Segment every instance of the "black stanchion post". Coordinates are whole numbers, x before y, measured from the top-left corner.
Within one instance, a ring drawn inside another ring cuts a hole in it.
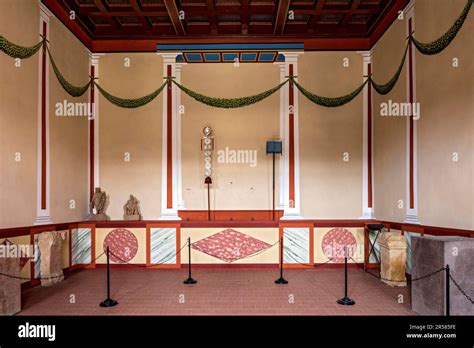
[[[272,155],[273,159],[272,180],[272,220],[275,220],[275,153],[273,151]]]
[[[288,284],[288,281],[283,278],[283,241],[283,237],[281,237],[280,240],[280,278],[276,280],[275,281],[276,284]]]
[[[185,284],[194,284],[198,282],[192,278],[191,273],[191,241],[189,236],[188,239],[188,279],[182,282]]]
[[[343,305],[354,305],[355,303],[355,301],[349,298],[347,293],[348,291],[348,278],[347,259],[347,247],[346,245],[344,249],[345,251],[344,263],[345,281],[345,288],[344,297],[337,300],[337,303]]]
[[[109,253],[109,248],[108,245],[106,250],[107,266],[107,298],[103,301],[100,303],[100,307],[111,307],[117,305],[118,303],[117,301],[110,298],[110,272]]]
[[[445,298],[446,304],[446,316],[450,316],[450,269],[449,264],[446,265],[445,276],[446,276],[445,283],[445,292],[446,300]]]

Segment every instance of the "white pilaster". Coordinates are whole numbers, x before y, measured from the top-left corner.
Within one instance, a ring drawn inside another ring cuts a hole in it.
[[[410,135],[410,117],[407,117],[406,138],[406,213],[405,222],[409,223],[418,224],[420,223],[418,215],[418,194],[417,184],[418,180],[417,173],[417,120],[413,119],[413,207],[410,206]],[[410,88],[412,88],[413,94],[413,103],[417,103],[416,90],[416,74],[415,51],[413,48],[407,55],[406,60],[407,72],[407,79],[406,98],[407,102],[410,102]],[[411,30],[415,32],[415,12],[414,10],[415,0],[411,0],[404,11],[406,24],[406,30],[407,36],[410,35],[410,30],[409,26],[410,20],[412,25]],[[411,69],[411,82],[410,79],[410,74],[409,63],[410,55],[412,64]]]
[[[285,169],[286,171],[284,152],[285,154],[285,147],[284,142],[286,131],[287,124],[285,121],[285,109],[287,109],[287,98],[286,90],[285,86],[279,90],[280,98],[280,115],[279,120],[280,124],[279,128],[280,134],[279,138],[283,141],[283,152],[282,156],[279,156],[279,181],[278,179],[279,187],[278,191],[279,193],[278,201],[276,209],[280,210],[284,210],[285,192]],[[275,62],[274,64],[278,65],[280,70],[280,83],[286,80],[285,67],[285,62]]]
[[[99,118],[99,92],[97,88],[94,88],[94,95],[93,114],[89,120],[94,120],[94,134],[91,134],[89,124],[88,128],[88,189],[90,186],[90,165],[91,161],[90,154],[90,141],[91,135],[94,139],[94,147],[93,151],[94,155],[94,174],[93,172],[94,180],[94,187],[100,187],[100,171],[99,148],[100,145],[99,140],[99,131],[100,127]],[[89,52],[89,72],[91,66],[94,66],[94,76],[97,83],[99,82],[99,58],[105,55],[105,53],[95,53]],[[88,190],[87,212],[89,213],[89,203],[93,197],[90,197],[90,190]],[[91,96],[89,92],[88,97],[89,104],[91,102]]]
[[[366,84],[363,90],[363,140],[362,183],[362,215],[359,219],[374,219],[374,182],[373,153],[374,125],[373,121],[374,117],[373,110],[373,94],[370,90],[370,85]],[[362,80],[364,81],[368,78],[369,72],[369,68],[372,64],[372,51],[359,51],[363,59],[363,76]],[[369,206],[369,185],[370,183],[372,190],[372,206]],[[369,162],[369,138],[370,136],[371,152],[371,157]],[[369,135],[369,114],[370,112],[371,131]],[[369,184],[369,168],[372,174],[371,177],[371,181]],[[371,92],[372,96],[369,105],[369,92]]]
[[[45,192],[46,198],[46,204],[43,208],[41,203],[42,197],[42,165],[43,160],[42,149],[42,132],[43,128],[42,121],[42,100],[43,96],[42,85],[42,75],[43,53],[41,48],[38,61],[38,125],[37,162],[37,216],[34,224],[37,225],[52,223],[50,212],[50,170],[49,115],[49,70],[48,57],[46,54],[45,89],[44,94],[45,102],[45,146],[46,168],[45,174],[46,176],[46,188]],[[39,28],[39,32],[43,34],[43,24],[46,23],[46,35],[49,40],[49,20],[52,14],[43,3],[39,2],[40,13]]]
[[[285,84],[280,93],[280,98],[284,98],[284,124],[283,151],[283,187],[284,197],[283,202],[284,214],[281,220],[302,219],[300,211],[300,187],[299,164],[299,140],[298,93],[297,89],[294,85],[293,94],[294,136],[294,201],[290,202],[290,161],[289,124],[290,119],[289,98],[289,84]],[[293,65],[293,76],[298,76],[298,56],[303,52],[280,52],[285,56],[284,69],[284,75],[286,79],[290,74],[290,64]]]
[[[167,109],[168,87],[163,88],[163,110],[162,161],[162,199],[160,220],[181,220],[178,215],[179,203],[182,202],[182,195],[181,188],[177,188],[181,185],[181,178],[178,178],[178,175],[181,171],[181,163],[177,163],[181,161],[180,147],[181,149],[181,130],[177,128],[182,124],[178,119],[179,112],[180,90],[175,84],[172,84],[172,116],[172,134],[171,145],[172,149],[171,160],[172,172],[171,176],[172,186],[172,208],[167,208],[167,199],[168,177],[167,173],[168,165],[167,151],[168,145],[168,138],[167,131],[168,127],[167,118]],[[158,53],[163,59],[163,78],[167,78],[167,67],[171,65],[171,76],[177,78],[177,65],[176,60],[177,52],[171,53]],[[182,64],[179,63],[178,71]],[[178,199],[181,194],[181,201]]]
[[[177,171],[177,182],[178,206],[178,210],[182,210],[186,209],[185,204],[183,199],[182,184],[182,143],[181,120],[182,114],[180,109],[182,104],[181,103],[181,90],[175,86],[174,94],[176,95],[176,106],[175,104],[176,112],[176,129],[177,159],[176,163]],[[179,83],[181,83],[181,72],[182,66],[187,63],[181,62],[176,64],[175,80]]]

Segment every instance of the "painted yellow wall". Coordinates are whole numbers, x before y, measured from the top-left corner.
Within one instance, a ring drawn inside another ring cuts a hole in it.
[[[80,221],[85,219],[87,214],[88,164],[88,123],[87,116],[56,116],[56,103],[83,103],[88,102],[88,92],[77,98],[71,97],[62,87],[57,80],[52,68],[50,67],[49,112],[50,134],[51,206],[51,218],[55,223],[64,222]],[[61,73],[72,85],[81,86],[87,83],[89,74],[89,59],[87,51],[80,41],[55,17],[50,18],[50,50]]]
[[[359,218],[362,213],[362,115],[363,100],[362,93],[349,104],[336,108],[326,108],[314,104],[299,92],[300,173],[301,187],[301,213],[306,218]],[[298,79],[300,84],[310,91],[321,96],[336,97],[342,96],[351,92],[363,82],[363,75],[362,56],[354,52],[306,52],[299,58]],[[343,66],[343,58],[348,58],[349,62],[348,68]],[[349,161],[345,162],[343,158],[345,151],[349,156]]]
[[[40,52],[30,58],[22,60],[20,67],[15,67],[13,58],[0,53],[0,101],[1,163],[0,196],[4,198],[0,204],[0,227],[28,226],[34,223],[36,216],[38,116],[38,75]],[[59,85],[53,72],[50,67],[49,114],[50,129],[51,215],[53,222],[78,221],[84,218],[87,198],[87,123],[85,117],[66,117],[60,118],[55,116],[55,104],[64,100],[73,101],[87,101],[87,96],[75,99],[68,96]],[[67,80],[74,84],[82,84],[88,80],[88,58],[86,48],[54,17],[50,17],[50,48],[61,71]],[[11,41],[19,45],[30,46],[39,41],[39,9],[38,2],[34,0],[6,0],[1,3],[0,22],[0,33]],[[75,200],[76,209],[69,209],[70,200]],[[21,157],[21,161],[14,161],[17,151]]]
[[[8,227],[30,225],[34,222],[36,214],[37,133],[38,83],[38,55],[21,61],[21,67],[15,67],[15,60],[1,52],[0,57],[0,189],[0,227]],[[24,46],[31,46],[39,41],[39,10],[36,0],[5,0],[1,2],[0,21],[0,33],[11,41]],[[17,152],[21,154],[21,161],[15,162],[15,156]]]
[[[387,103],[390,99],[394,102],[406,102],[406,66],[404,66],[397,84],[389,94],[382,96],[373,91],[373,111],[374,139],[373,147],[374,203],[374,210],[376,218],[385,220],[403,222],[405,217],[406,192],[406,117],[382,117],[380,113],[381,103]],[[396,20],[373,49],[373,76],[375,83],[384,84],[393,76],[399,65],[406,46],[406,20]],[[397,207],[399,200],[403,200],[402,208]]]
[[[99,101],[100,115],[99,121],[100,127],[99,145],[100,157],[100,187],[107,192],[108,202],[106,213],[111,219],[118,220],[123,219],[123,206],[131,194],[135,195],[139,201],[143,218],[151,220],[159,218],[161,207],[162,116],[162,94],[146,106],[134,109],[126,109],[115,106],[101,96]],[[99,82],[103,88],[114,95],[124,98],[136,98],[151,93],[163,83],[162,70],[162,58],[154,54],[107,54],[99,59]],[[130,67],[124,67],[124,58],[130,58]],[[130,161],[126,163],[125,158],[126,151],[130,154]]]
[[[272,164],[271,157],[266,155],[266,140],[279,139],[279,96],[278,92],[263,101],[243,108],[231,109],[214,108],[200,103],[182,93],[182,103],[185,108],[185,113],[182,117],[182,156],[183,198],[186,209],[207,209],[207,192],[204,183],[204,160],[200,145],[204,126],[209,125],[215,131],[215,148],[213,156],[213,182],[211,194],[211,209],[247,209],[266,210],[271,209],[272,189]],[[262,92],[279,84],[280,75],[278,66],[271,64],[257,64],[243,63],[236,67],[232,64],[188,64],[182,67],[182,84],[196,91],[209,96],[228,98],[250,96]],[[218,151],[227,147],[231,150],[257,150],[257,163],[255,167],[251,167],[247,164],[218,163]],[[278,179],[278,163],[276,174]]]
[[[465,229],[474,229],[474,193],[473,188],[474,140],[474,98],[474,63],[471,56],[474,51],[474,15],[472,10],[459,34],[447,49],[440,54],[432,56],[416,55],[417,98],[421,105],[421,117],[418,123],[418,179],[419,214],[421,222],[425,224]],[[448,2],[442,0],[416,1],[415,11],[416,21],[416,38],[423,42],[430,42],[445,33],[459,15],[466,4],[466,0],[453,0]],[[459,64],[457,68],[453,67],[453,58],[458,58]],[[460,160],[454,163],[452,155],[456,152]]]
[[[446,51],[433,57],[416,54],[417,92],[422,114],[418,126],[418,182],[419,216],[422,224],[472,229],[474,224],[473,166],[474,162],[472,113],[474,106],[472,99],[474,65],[469,55],[473,47],[472,35],[473,17],[471,12],[462,31]],[[183,195],[186,209],[206,209],[206,202],[202,158],[199,145],[203,125],[210,124],[216,132],[216,149],[258,150],[258,163],[255,169],[243,164],[220,164],[214,159],[213,209],[269,209],[271,204],[271,160],[265,153],[265,140],[279,137],[279,93],[260,103],[241,109],[232,110],[211,108],[182,95],[185,113],[182,117]],[[308,218],[357,218],[361,215],[362,163],[362,94],[348,105],[333,109],[316,106],[299,95],[299,110],[301,203],[302,215]],[[109,196],[108,215],[113,219],[122,219],[123,205],[131,193],[138,196],[144,219],[156,219],[160,216],[161,194],[162,119],[162,95],[154,101],[140,109],[121,109],[100,98],[100,183]],[[0,99],[5,102],[0,104],[1,153],[0,158],[0,195],[5,198],[0,202],[0,227],[32,225],[36,214],[38,72],[39,55],[23,60],[17,69],[11,57],[0,53]],[[51,215],[54,222],[81,220],[85,215],[87,192],[87,123],[85,117],[55,117],[55,103],[59,101],[86,101],[87,97],[71,98],[62,89],[50,70]],[[387,96],[374,95],[374,205],[376,218],[391,221],[404,221],[406,201],[406,118],[380,117],[380,104],[390,99],[396,102],[406,102],[406,73],[404,69],[394,90]],[[229,97],[255,94],[279,83],[279,68],[272,64],[241,64],[239,68],[229,64],[187,64],[182,69],[182,83],[207,95]],[[362,57],[356,52],[307,52],[299,58],[299,82],[313,92],[327,96],[339,96],[353,90],[362,80]],[[101,85],[115,95],[131,98],[149,93],[162,82],[162,58],[153,54],[107,54],[99,59]],[[11,41],[28,47],[38,41],[39,11],[36,0],[3,0],[0,16],[0,32]],[[86,49],[52,16],[50,26],[51,49],[64,76],[73,84],[82,85],[89,75]],[[465,5],[465,0],[418,0],[415,7],[416,38],[427,43],[438,37],[448,29]],[[397,68],[406,43],[406,21],[396,20],[374,48],[374,80],[384,84]],[[452,58],[459,58],[459,68],[452,68]],[[349,57],[349,68],[344,68],[341,61]],[[349,163],[342,160],[344,151],[349,153]],[[130,58],[131,67],[124,67],[124,58]],[[131,162],[124,161],[124,152],[130,153]],[[15,152],[21,153],[21,162],[15,162]],[[458,153],[459,162],[452,161],[454,151]],[[75,209],[68,208],[72,198],[76,205]],[[399,200],[403,200],[403,209],[398,208]]]

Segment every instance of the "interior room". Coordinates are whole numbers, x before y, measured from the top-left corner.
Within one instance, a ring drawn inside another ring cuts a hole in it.
[[[266,316],[474,316],[474,85],[473,0],[0,0],[0,265],[0,313],[5,316],[149,316],[153,315]]]

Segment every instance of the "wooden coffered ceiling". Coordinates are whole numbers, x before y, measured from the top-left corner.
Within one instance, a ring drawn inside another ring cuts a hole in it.
[[[409,0],[41,0],[92,52],[123,51],[156,51],[156,43],[197,43],[250,42],[303,42],[306,50],[362,50],[371,48],[407,4]]]

